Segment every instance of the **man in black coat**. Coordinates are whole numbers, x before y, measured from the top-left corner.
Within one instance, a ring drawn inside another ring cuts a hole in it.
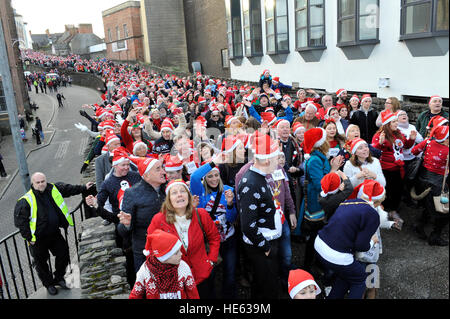
[[[34,173],[31,178],[32,187],[26,194],[17,201],[14,212],[14,224],[19,230],[22,236],[29,243],[30,251],[36,264],[36,269],[39,277],[43,284],[51,295],[57,295],[57,290],[54,285],[60,285],[63,289],[67,289],[64,276],[69,260],[69,249],[67,243],[59,231],[61,227],[65,229],[70,225],[74,225],[63,198],[80,194],[85,192],[94,184],[90,182],[85,185],[73,185],[61,183],[52,184],[47,183],[46,176],[42,173]],[[55,257],[55,270],[52,276],[47,262],[49,258],[49,250]]]
[[[358,111],[354,112],[351,118],[350,123],[359,126],[360,130],[361,138],[370,144],[371,144],[373,135],[374,136],[378,129],[376,125],[376,121],[378,117],[377,111],[371,108],[372,100],[369,96],[363,96],[360,109]]]

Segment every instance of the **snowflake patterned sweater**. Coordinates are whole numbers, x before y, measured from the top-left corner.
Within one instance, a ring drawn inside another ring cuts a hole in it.
[[[267,184],[265,174],[258,170],[252,166],[244,175],[238,186],[238,191],[239,211],[244,242],[250,245],[259,247],[262,251],[266,252],[270,250],[270,241],[279,238],[281,234],[282,223],[281,218],[281,207],[276,208],[273,194]]]
[[[446,162],[449,151],[449,147],[439,143],[433,139],[426,139],[420,143],[415,146],[411,151],[412,154],[417,155],[425,150],[424,156],[423,165],[426,169],[432,172],[440,175],[444,175],[445,173]],[[429,142],[428,146],[425,145]]]

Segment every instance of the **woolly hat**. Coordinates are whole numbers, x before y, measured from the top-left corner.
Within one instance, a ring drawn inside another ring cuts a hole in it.
[[[343,92],[347,92],[346,91],[345,89],[340,89],[336,92],[336,96],[339,97]]]
[[[141,177],[152,169],[152,168],[158,161],[157,159],[153,158],[139,158],[135,159],[132,159],[133,162],[137,164],[139,173],[141,176]]]
[[[295,136],[301,129],[306,130],[304,126],[299,122],[297,122],[295,123],[294,124],[292,128],[293,134]]]
[[[236,136],[229,136],[225,138],[224,138],[222,142],[222,145],[221,150],[226,153],[230,153],[231,152],[240,144],[244,144],[241,139],[240,139]]]
[[[448,121],[448,120],[443,117],[439,115],[435,115],[437,116],[432,117],[429,122],[427,126],[427,129],[431,129],[437,127],[437,126],[441,126],[449,122]]]
[[[326,141],[327,134],[325,130],[322,128],[311,128],[305,132],[304,137],[303,147],[305,155],[305,159],[309,159],[310,158],[310,154],[313,148],[317,148],[323,145]]]
[[[368,99],[372,99],[371,95],[369,94],[364,94],[362,97],[360,102],[363,103],[364,101],[364,100]]]
[[[140,141],[135,141],[133,144],[133,155],[138,147],[143,145],[144,147],[145,145],[146,151],[148,151],[148,147],[144,142]]]
[[[169,155],[165,163],[165,171],[167,172],[171,172],[178,171],[183,169],[183,162],[181,162],[177,156],[171,156]]]
[[[306,271],[299,269],[289,271],[288,284],[288,291],[291,298],[294,299],[295,295],[303,289],[310,285],[314,285],[316,290],[316,295],[320,294],[321,290],[311,274]]]
[[[435,138],[436,141],[440,143],[441,143],[446,140],[449,136],[449,126],[437,126],[433,128],[431,132],[431,137]]]
[[[251,148],[254,154],[254,157],[261,160],[268,159],[278,156],[280,153],[278,142],[270,138],[270,136],[265,134],[264,135],[256,134],[255,135],[251,145]]]
[[[165,191],[166,195],[168,195],[171,188],[176,185],[181,185],[185,187],[188,193],[189,192],[190,192],[188,185],[181,179],[175,179],[177,180],[172,180],[167,186]]]
[[[363,196],[365,196],[364,201],[367,197],[368,198],[368,202],[371,204],[375,201],[383,198],[386,192],[384,187],[378,182],[370,179],[365,179],[364,182],[355,187],[353,192],[350,196],[349,199],[353,199],[358,198],[362,199]]]
[[[149,256],[151,251],[159,261],[164,262],[176,253],[182,246],[181,242],[178,237],[170,233],[165,232],[157,228],[152,234],[147,235],[145,250],[142,251],[145,256]]]
[[[174,130],[174,126],[172,121],[168,118],[165,118],[162,123],[161,126],[160,131],[162,132],[164,130],[168,130],[172,132]]]
[[[367,143],[364,139],[360,138],[355,138],[351,143],[351,153],[352,155],[356,153],[357,149],[362,145],[367,144]]]
[[[263,112],[260,114],[263,122],[266,121],[267,121],[269,125],[272,125],[276,120],[276,116],[271,112]]]
[[[321,188],[322,190],[320,194],[323,197],[327,197],[327,195],[335,194],[339,191],[339,187],[341,183],[341,180],[338,174],[333,172],[326,175],[321,179]]]
[[[125,148],[124,147],[120,147],[112,151],[113,155],[112,167],[113,166],[115,166],[123,162],[128,161],[129,161],[128,154]]]
[[[381,116],[382,124],[383,126],[398,118],[396,113],[392,113],[390,110],[386,110],[381,112]]]
[[[442,97],[438,95],[433,95],[435,96],[431,96],[428,103],[430,105],[432,100],[436,98],[439,98],[442,102]]]

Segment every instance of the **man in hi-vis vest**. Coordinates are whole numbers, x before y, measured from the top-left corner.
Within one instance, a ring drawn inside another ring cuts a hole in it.
[[[63,198],[80,194],[85,192],[95,184],[90,182],[85,185],[73,185],[61,183],[52,184],[47,182],[46,177],[43,173],[34,173],[31,178],[32,187],[28,192],[17,201],[14,212],[14,220],[15,226],[19,229],[22,236],[28,243],[36,265],[36,269],[39,277],[49,294],[56,295],[57,291],[54,285],[59,285],[64,289],[68,289],[64,279],[65,272],[69,262],[69,251],[67,243],[60,232],[60,227],[67,229],[68,225],[73,226],[73,221],[68,208]],[[55,270],[53,275],[47,262],[49,259],[49,250],[55,258]]]

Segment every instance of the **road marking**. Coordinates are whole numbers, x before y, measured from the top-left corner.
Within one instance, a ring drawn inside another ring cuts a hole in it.
[[[89,140],[89,136],[85,136],[82,140],[80,144],[79,155],[82,156],[83,156],[87,145]]]
[[[60,144],[56,153],[55,154],[55,159],[64,159],[67,153],[69,144],[70,144],[70,141],[65,141]]]

